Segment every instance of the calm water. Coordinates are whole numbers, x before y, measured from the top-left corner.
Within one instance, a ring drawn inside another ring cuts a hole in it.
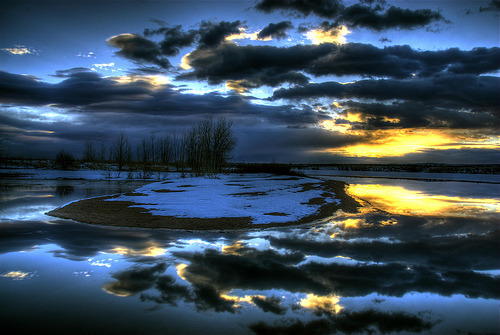
[[[44,212],[75,199],[130,191],[142,184],[132,182],[8,180],[1,181],[0,252],[0,278],[1,332],[8,334],[88,334],[92,333],[121,334],[257,334],[400,333],[469,334],[499,333],[500,271],[499,184],[488,184],[359,179],[348,190],[368,201],[358,214],[336,213],[327,224],[254,232],[206,233],[108,228],[88,225],[46,216]]]

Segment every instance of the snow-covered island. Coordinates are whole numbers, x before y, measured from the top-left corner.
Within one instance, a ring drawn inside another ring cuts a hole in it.
[[[336,210],[353,211],[359,204],[344,192],[345,182],[325,181],[313,178],[290,176],[279,176],[267,174],[231,174],[220,175],[215,178],[197,177],[173,179],[161,182],[155,182],[141,187],[130,193],[86,199],[70,203],[47,213],[52,216],[89,223],[128,227],[186,229],[192,230],[237,229],[244,229],[292,225],[308,223],[331,216]]]

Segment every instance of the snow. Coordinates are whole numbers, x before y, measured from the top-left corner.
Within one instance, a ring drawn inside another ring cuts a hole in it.
[[[318,187],[322,181],[311,178],[299,178],[281,177],[265,174],[251,175],[220,175],[217,179],[202,177],[183,178],[148,184],[134,191],[134,195],[122,195],[107,201],[130,201],[136,203],[135,207],[140,207],[148,210],[154,215],[173,216],[191,218],[249,217],[251,217],[253,224],[263,224],[296,221],[306,216],[314,214],[321,206],[307,204],[311,198],[319,198],[324,191],[320,188],[303,191],[303,184],[311,183]],[[325,202],[333,202],[338,200],[327,197]]]

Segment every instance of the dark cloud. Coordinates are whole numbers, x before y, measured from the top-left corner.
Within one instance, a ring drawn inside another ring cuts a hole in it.
[[[167,22],[163,20],[157,19],[155,19],[153,18],[148,21],[158,24],[160,26],[164,26],[168,23]]]
[[[309,81],[306,76],[299,72],[305,68],[312,62],[319,58],[327,55],[332,49],[331,45],[315,45],[305,46],[299,45],[287,48],[281,48],[270,46],[238,46],[234,44],[223,44],[216,48],[205,50],[194,50],[188,57],[189,64],[194,69],[189,74],[181,75],[178,79],[205,79],[212,84],[217,84],[229,80],[246,80],[261,85],[277,86],[286,82],[300,84],[305,84]]]
[[[416,315],[404,312],[385,312],[373,310],[349,311],[344,310],[337,314],[328,313],[328,318],[310,321],[306,323],[298,320],[292,322],[288,321],[288,324],[277,324],[271,325],[261,322],[250,325],[249,327],[256,335],[277,334],[333,334],[340,332],[347,334],[358,333],[378,333],[383,334],[397,332],[413,332],[417,333],[430,331],[437,322],[431,322],[420,315]]]
[[[165,70],[161,68],[153,66],[139,66],[141,67],[133,68],[127,71],[128,74],[133,76],[136,75],[142,76],[143,75],[157,75],[161,74],[165,72]]]
[[[437,22],[447,22],[440,13],[429,9],[415,9],[417,10],[404,9],[395,6],[391,6],[387,9],[383,11],[376,8],[359,4],[355,4],[346,8],[337,20],[350,27],[354,28],[358,27],[370,29],[377,31],[392,29],[413,29],[427,26],[432,23]]]
[[[258,10],[263,11],[268,13],[277,10],[295,13],[305,16],[313,14],[320,17],[330,19],[335,21],[339,24],[343,24],[353,28],[360,27],[380,31],[390,29],[413,29],[427,26],[433,23],[448,22],[440,13],[429,9],[418,9],[414,10],[391,6],[387,8],[385,2],[377,1],[363,1],[362,3],[346,6],[343,1],[333,0],[323,0],[319,1],[309,0],[281,0],[277,1],[269,0],[262,0],[254,7]]]
[[[490,0],[487,7],[480,7],[479,12],[492,11],[500,11],[500,0]]]
[[[317,76],[332,74],[341,76],[346,75],[358,75],[400,78],[407,78],[414,75],[421,76],[433,76],[441,73],[464,74],[480,74],[494,72],[500,70],[500,48],[475,48],[469,51],[463,51],[455,48],[439,51],[417,51],[406,45],[385,47],[381,49],[369,44],[349,43],[333,47],[330,53],[321,58],[314,61],[305,69],[306,72]]]
[[[463,107],[468,109],[464,110],[460,107],[458,102],[442,103],[438,102],[428,103],[415,101],[397,102],[389,104],[375,103],[363,103],[351,101],[343,102],[344,110],[342,114],[350,113],[359,114],[362,121],[351,122],[346,120],[336,120],[337,123],[351,124],[352,129],[359,129],[369,130],[399,128],[423,128],[472,129],[497,128],[500,121],[499,115],[495,115],[496,108],[473,107],[473,109],[466,105]]]
[[[268,37],[279,39],[286,38],[287,36],[287,30],[291,29],[293,28],[293,24],[289,21],[281,21],[281,22],[274,24],[276,23],[271,23],[260,31],[257,35],[258,39],[264,39]]]
[[[251,300],[254,304],[260,308],[265,312],[270,312],[276,314],[281,315],[285,314],[287,309],[281,305],[281,299],[277,297],[266,297],[254,296]]]
[[[103,289],[110,293],[121,296],[129,296],[137,294],[152,287],[158,279],[158,274],[163,273],[166,269],[164,262],[150,267],[136,267],[113,274],[112,276],[116,281],[103,285]]]
[[[310,262],[297,266],[299,260],[304,257],[299,254],[291,254],[281,255],[271,250],[247,252],[241,255],[223,254],[213,250],[207,250],[202,254],[175,253],[177,257],[188,260],[190,264],[183,270],[183,277],[193,285],[208,283],[214,283],[216,291],[229,291],[233,289],[263,290],[280,289],[294,293],[298,292],[325,295],[333,293],[342,296],[364,296],[374,293],[400,297],[409,292],[434,293],[446,296],[461,294],[473,298],[496,298],[500,296],[500,278],[469,271],[456,271],[450,270],[438,271],[431,267],[415,265],[410,268],[406,264],[388,263],[373,265],[366,264],[348,265],[334,263],[328,264]]]
[[[157,278],[155,284],[155,288],[160,292],[160,296],[156,296],[149,294],[142,293],[140,296],[141,301],[151,301],[155,302],[159,304],[167,304],[173,306],[177,306],[178,302],[183,301],[190,301],[192,300],[190,291],[187,286],[176,284],[174,278],[170,276],[166,275],[162,275]]]
[[[496,93],[500,81],[499,77],[483,76],[445,76],[434,78],[417,78],[405,80],[362,80],[351,83],[326,82],[287,89],[280,89],[274,92],[273,98],[300,99],[323,97],[346,98],[375,99],[380,101],[397,99],[401,100],[435,102],[450,101],[460,103],[462,107],[495,107],[499,106],[500,99]]]
[[[321,292],[328,295],[326,287],[321,283],[309,280],[306,273],[291,265],[298,263],[305,256],[293,254],[282,255],[272,250],[259,252],[255,249],[242,255],[223,254],[217,251],[209,249],[202,253],[191,254],[187,253],[176,253],[177,257],[188,260],[190,263],[184,270],[183,276],[193,285],[205,283],[213,283],[219,291],[229,291],[234,288],[253,290],[283,289],[292,292]]]
[[[76,73],[57,84],[48,84],[30,77],[0,72],[2,89],[0,95],[0,101],[4,104],[0,119],[3,135],[7,137],[11,150],[26,153],[27,150],[35,150],[37,155],[52,157],[62,145],[67,150],[80,153],[84,141],[90,138],[108,145],[116,132],[110,132],[110,129],[124,129],[133,142],[153,131],[166,135],[175,133],[180,134],[199,119],[208,115],[224,115],[234,121],[235,133],[241,142],[234,155],[243,159],[246,153],[265,161],[271,159],[263,157],[270,153],[275,157],[290,160],[297,152],[296,146],[310,150],[315,142],[334,145],[353,141],[351,137],[342,138],[325,130],[317,129],[297,129],[314,125],[330,118],[328,113],[316,110],[307,105],[286,105],[276,106],[257,104],[240,95],[230,95],[224,96],[218,93],[195,94],[187,93],[168,85],[155,86],[137,76],[134,82],[119,84],[111,78],[101,78],[95,72]],[[44,106],[49,104],[58,105],[59,112],[67,118],[49,122],[47,117],[29,107],[23,113],[19,113],[17,106]],[[44,148],[40,140],[49,138],[55,145]],[[263,152],[252,144],[259,142],[266,146],[269,151]],[[284,145],[281,149],[277,143]]]
[[[317,113],[308,106],[295,107],[291,105],[273,106],[257,105],[238,95],[223,96],[217,93],[195,94],[184,93],[167,85],[159,87],[152,84],[145,78],[137,77],[135,81],[121,84],[111,78],[104,78],[93,72],[81,72],[68,74],[68,78],[57,84],[48,84],[26,76],[0,72],[1,84],[0,102],[39,106],[50,104],[56,104],[62,107],[79,107],[73,113],[97,112],[136,113],[143,115],[181,116],[221,114],[244,118],[264,118],[272,122],[286,125],[307,124],[314,124],[321,120],[328,119],[329,115]]]
[[[127,33],[110,37],[106,42],[111,46],[120,49],[116,54],[136,62],[143,62],[155,64],[163,68],[168,68],[171,66],[169,61],[165,58],[162,57],[162,51],[156,43],[136,34],[129,34]]]
[[[227,312],[234,313],[239,309],[235,305],[235,300],[225,298],[221,296],[221,292],[217,290],[214,286],[202,284],[200,285],[194,285],[194,293],[195,297],[194,300],[197,311],[204,311],[213,310],[217,312]]]
[[[161,276],[157,276],[154,287],[160,294],[156,295],[143,293],[140,296],[141,301],[151,301],[160,304],[167,304],[173,306],[177,306],[179,302],[183,301],[187,303],[194,303],[196,310],[200,312],[203,311],[210,311],[235,313],[239,308],[235,305],[236,301],[229,298],[222,297],[222,292],[217,291],[213,286],[207,285],[195,285],[191,287],[177,284],[175,284],[175,280],[172,276],[162,275]]]
[[[193,51],[187,58],[193,70],[187,74],[180,75],[177,79],[204,79],[213,85],[229,80],[244,80],[257,86],[262,85],[277,86],[285,82],[303,85],[309,80],[302,72],[318,76],[334,75],[341,76],[353,75],[383,77],[391,77],[399,79],[409,78],[415,75],[420,77],[433,76],[440,74],[480,74],[494,72],[500,70],[500,48],[478,48],[468,51],[463,51],[456,48],[439,51],[417,51],[408,46],[391,46],[381,49],[369,44],[351,43],[340,45],[326,43],[318,45],[298,45],[290,47],[254,46],[238,46],[234,44],[223,44],[216,48]]]
[[[300,33],[305,33],[310,30],[311,26],[307,24],[301,23],[297,28],[297,32]]]
[[[500,99],[497,93],[500,86],[500,81],[499,77],[479,76],[459,76],[455,75],[432,78],[417,78],[406,80],[361,80],[353,83],[343,84],[336,82],[328,82],[278,90],[273,93],[273,99],[305,99],[323,97],[343,99],[367,99],[383,101],[389,101],[389,103],[380,103],[351,101],[343,102],[344,112],[359,113],[363,115],[363,123],[353,123],[354,127],[368,129],[430,127],[441,128],[496,128],[500,117],[499,113]],[[388,118],[400,120],[396,122],[384,121]]]
[[[312,14],[326,18],[334,18],[341,14],[345,7],[343,1],[327,0],[266,0],[262,0],[254,7],[258,10],[268,13],[277,10],[292,12],[297,12],[303,16],[307,16]]]
[[[90,72],[91,70],[87,68],[81,67],[77,67],[73,68],[64,70],[57,70],[55,75],[51,75],[52,77],[61,78],[66,78],[70,77],[75,74],[83,72]]]
[[[145,29],[143,34],[147,37],[157,35],[163,35],[163,40],[159,44],[162,54],[168,56],[174,56],[178,54],[180,48],[190,46],[194,43],[198,33],[196,30],[190,30],[186,32],[181,30],[183,26],[179,25],[171,27],[163,27],[156,29]]]
[[[500,260],[500,255],[497,249],[498,245],[499,232],[495,231],[487,234],[471,234],[467,237],[458,237],[454,236],[435,238],[422,238],[418,240],[409,242],[396,242],[392,243],[376,241],[352,243],[348,241],[316,241],[312,239],[304,239],[295,237],[283,238],[270,238],[271,245],[299,253],[312,254],[327,258],[341,256],[365,262],[375,261],[389,263],[403,263],[411,266],[415,265],[431,267],[443,271],[452,269],[456,271],[485,270],[495,270]],[[366,232],[357,234],[366,236]],[[391,234],[385,230],[385,235]]]
[[[27,76],[12,74],[6,72],[0,71],[0,101],[4,103],[15,103],[25,105],[38,105],[57,104],[63,106],[80,106],[109,100],[113,97],[130,97],[139,96],[148,93],[151,89],[151,84],[143,81],[122,85],[108,78],[103,78],[98,74],[94,72],[75,72],[67,69],[64,73],[59,73],[64,75],[68,78],[57,84],[50,84],[42,82]]]
[[[198,32],[200,36],[199,38],[198,47],[202,49],[205,48],[212,48],[217,46],[223,42],[228,36],[235,34],[239,34],[240,32],[239,28],[243,26],[243,23],[238,20],[233,22],[221,21],[217,23],[209,21],[202,21]]]
[[[144,38],[141,41],[149,46],[151,43],[151,48],[155,47],[154,53],[156,58],[156,47],[159,47],[160,54],[163,56],[174,56],[178,54],[180,48],[187,47],[197,43],[199,49],[209,48],[213,48],[224,42],[227,37],[231,35],[241,33],[240,28],[244,27],[243,22],[238,20],[233,22],[223,21],[218,22],[210,21],[202,21],[197,29],[191,29],[186,31],[182,30],[182,25],[177,25],[170,27],[162,27],[154,29],[144,29],[144,36],[149,37],[159,35],[164,38],[157,44]],[[282,27],[280,23],[276,33],[281,35],[286,31],[287,27]],[[132,34],[122,34],[127,36]],[[128,57],[132,59],[137,57]]]

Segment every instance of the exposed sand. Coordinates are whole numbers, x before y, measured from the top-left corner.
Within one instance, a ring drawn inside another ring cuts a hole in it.
[[[153,215],[146,209],[138,207],[129,207],[137,204],[129,201],[105,201],[109,199],[118,197],[118,195],[101,197],[77,201],[51,211],[45,214],[64,219],[70,219],[86,223],[112,226],[146,228],[160,228],[190,230],[224,230],[247,229],[257,229],[305,224],[329,217],[337,210],[342,210],[346,212],[356,212],[361,205],[345,191],[347,183],[336,181],[323,181],[317,188],[321,189],[323,198],[315,198],[310,200],[310,204],[321,205],[314,214],[303,217],[298,220],[285,222],[262,224],[254,224],[251,217],[188,218],[182,217]],[[341,200],[339,204],[325,201],[326,196],[330,198],[333,194],[337,200]],[[271,212],[265,214],[273,217],[286,215],[285,213]]]

